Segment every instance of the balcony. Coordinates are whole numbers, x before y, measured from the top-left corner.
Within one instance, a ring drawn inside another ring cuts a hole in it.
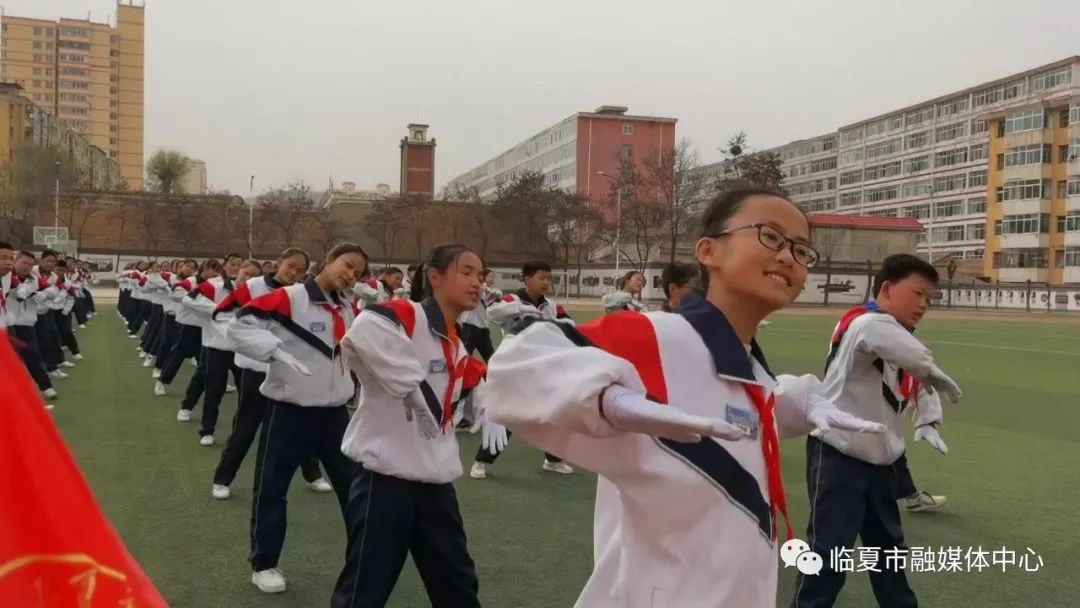
[[[1080,157],[1067,162],[1066,166],[1068,175],[1080,175]]]
[[[1044,233],[1025,233],[1023,234],[1014,234],[1000,235],[998,238],[1002,249],[1018,249],[1049,248],[1049,235]]]
[[[998,279],[1002,282],[1012,282],[1021,283],[1029,280],[1033,282],[1047,282],[1048,278],[1048,269],[1042,268],[1000,268],[998,271]]]
[[[1048,199],[1026,199],[1024,200],[1007,201],[999,203],[1004,215],[1011,215],[1037,213],[1051,213],[1052,202]]]
[[[1020,180],[1050,179],[1052,176],[1052,169],[1050,163],[1039,163],[1034,164],[1006,167],[1003,171],[1005,181]]]
[[[1065,232],[1064,241],[1065,246],[1080,246],[1080,231],[1073,230]]]
[[[1071,196],[1066,199],[1066,211],[1080,211],[1080,196]]]
[[[1053,131],[1050,129],[1038,129],[1006,134],[1004,137],[1005,148],[1009,148],[1039,144],[1053,144]]]
[[[1064,283],[1080,283],[1080,267],[1067,267],[1063,269],[1063,277],[1062,279]]]

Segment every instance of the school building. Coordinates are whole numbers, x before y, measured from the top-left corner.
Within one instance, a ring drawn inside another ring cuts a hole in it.
[[[919,236],[918,251],[940,264],[951,257],[969,274],[1001,282],[1080,283],[1080,56],[1076,56],[974,86],[849,124],[829,133],[774,148],[784,161],[785,188],[807,211],[917,219],[926,230]]]
[[[83,19],[61,18],[55,21],[0,14],[0,81],[19,84],[25,96],[35,104],[48,110],[118,162],[129,190],[143,189],[144,61],[144,7],[135,5],[132,0],[120,0],[111,24]]]
[[[658,159],[662,151],[674,150],[676,118],[630,115],[627,107],[604,105],[591,112],[578,112],[512,146],[507,150],[448,182],[447,187],[477,187],[482,200],[493,199],[498,187],[525,171],[542,172],[550,185],[559,187],[591,200],[605,201],[611,197],[613,175],[617,177],[621,159],[629,159],[638,164],[649,158]]]

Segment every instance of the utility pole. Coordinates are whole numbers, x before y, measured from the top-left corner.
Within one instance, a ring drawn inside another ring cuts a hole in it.
[[[248,208],[249,212],[248,249],[248,259],[253,259],[253,211],[255,203],[253,191],[255,175],[250,176],[249,189],[249,197]]]

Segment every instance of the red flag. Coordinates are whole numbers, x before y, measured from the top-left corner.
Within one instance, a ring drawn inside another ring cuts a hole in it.
[[[10,343],[7,333],[0,329],[0,463],[0,486],[3,496],[0,505],[0,605],[33,608],[167,608],[167,604],[100,511],[89,488]]]

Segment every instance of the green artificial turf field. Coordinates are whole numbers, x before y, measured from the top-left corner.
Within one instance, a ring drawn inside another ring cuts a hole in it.
[[[941,320],[931,315],[918,334],[933,347],[939,362],[965,389],[965,402],[947,409],[942,434],[952,450],[945,458],[922,443],[909,446],[910,465],[919,487],[948,497],[949,505],[940,513],[903,515],[910,546],[1008,548],[1022,554],[1030,547],[1041,555],[1044,565],[1039,572],[921,573],[910,576],[923,606],[985,606],[1062,607],[1079,605],[1080,511],[1080,327],[1074,320],[1036,324],[1023,319]],[[264,596],[251,585],[247,558],[253,449],[234,485],[233,499],[221,503],[210,498],[211,475],[235,411],[235,396],[226,394],[215,447],[199,447],[196,422],[178,423],[174,417],[191,368],[186,364],[167,397],[153,397],[150,370],[144,369],[111,306],[102,306],[102,313],[78,336],[87,358],[56,386],[61,392],[54,415],[108,517],[174,608],[325,607],[344,556],[344,525],[332,496],[310,494],[298,476],[290,496],[289,530],[282,565],[290,590],[279,596]],[[565,477],[540,471],[541,454],[516,441],[482,482],[464,477],[456,483],[485,606],[498,608],[571,607],[591,568],[591,526],[594,477],[585,472]],[[759,335],[775,372],[821,373],[825,346],[836,316],[778,315]],[[808,510],[802,441],[792,440],[782,445],[785,480],[796,534],[804,538]],[[410,564],[401,577],[390,607],[428,606],[419,578]],[[865,573],[851,576],[837,606],[859,607],[875,605]],[[795,579],[790,568],[782,573],[778,605],[789,604]],[[479,438],[462,434],[462,452],[467,470]],[[716,538],[717,550],[739,550]],[[597,314],[579,311],[579,319]]]

